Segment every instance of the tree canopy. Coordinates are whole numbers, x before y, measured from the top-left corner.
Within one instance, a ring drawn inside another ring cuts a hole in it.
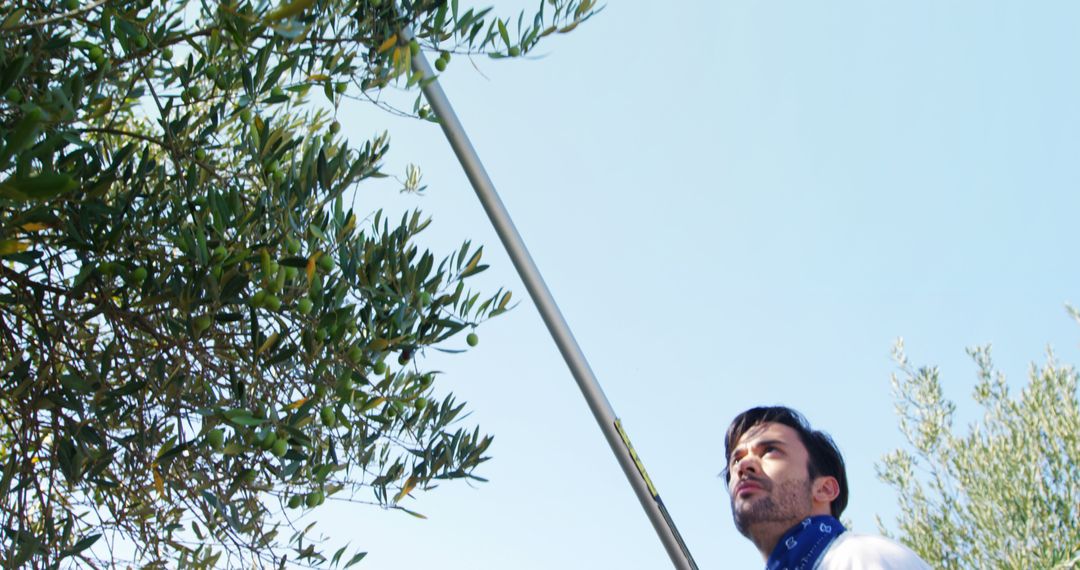
[[[413,244],[428,222],[418,211],[392,222],[377,212],[354,212],[347,198],[359,183],[377,177],[389,143],[385,134],[353,145],[341,138],[336,112],[353,101],[384,105],[387,89],[416,91],[420,80],[409,63],[421,50],[432,53],[441,72],[455,56],[511,57],[526,54],[546,35],[571,30],[595,12],[592,0],[545,0],[534,13],[500,19],[487,9],[461,8],[457,0],[230,0],[14,0],[0,5],[0,548],[3,567],[93,566],[126,561],[146,567],[345,565],[363,558],[361,551],[326,552],[297,518],[332,497],[403,509],[401,499],[444,479],[474,477],[492,438],[458,424],[464,405],[434,389],[435,373],[422,367],[422,354],[509,307],[509,291],[482,295],[467,288],[464,280],[483,270],[481,251],[468,243],[438,255]],[[418,99],[411,113],[436,121]]]
[[[895,353],[903,375],[892,379],[901,429],[907,439],[910,449],[895,450],[879,466],[879,477],[897,490],[900,509],[898,520],[899,538],[936,569],[1006,568],[1019,570],[1035,568],[1054,569],[1075,568],[1080,562],[1080,396],[1076,369],[1057,363],[1051,353],[1043,366],[1032,365],[1028,383],[1017,397],[1012,395],[1003,375],[994,368],[988,346],[968,351],[978,367],[978,381],[972,395],[984,414],[964,435],[954,431],[955,404],[944,397],[937,367],[912,368],[899,344]]]

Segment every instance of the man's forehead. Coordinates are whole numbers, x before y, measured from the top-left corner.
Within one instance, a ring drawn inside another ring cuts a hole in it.
[[[753,446],[756,442],[768,440],[777,441],[784,443],[801,443],[797,432],[789,426],[783,424],[772,422],[765,422],[755,425],[742,434],[735,445],[736,448]]]

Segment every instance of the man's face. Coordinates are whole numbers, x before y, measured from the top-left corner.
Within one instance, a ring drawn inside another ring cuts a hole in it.
[[[813,512],[812,485],[808,471],[808,453],[795,430],[783,424],[764,423],[753,427],[740,438],[732,451],[729,466],[729,490],[734,521],[739,531],[747,537],[751,527],[759,523],[789,523],[790,527]]]

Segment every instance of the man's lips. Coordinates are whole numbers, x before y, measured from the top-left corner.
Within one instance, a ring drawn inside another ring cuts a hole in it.
[[[759,482],[752,480],[744,480],[737,484],[734,490],[735,495],[741,495],[741,494],[764,489],[764,485]]]

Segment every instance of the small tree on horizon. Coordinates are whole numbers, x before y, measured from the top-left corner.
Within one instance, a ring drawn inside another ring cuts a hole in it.
[[[900,511],[897,537],[935,568],[950,569],[1004,568],[1017,570],[1074,568],[1080,564],[1080,399],[1076,369],[1057,362],[1051,352],[1043,366],[1031,365],[1028,382],[1019,395],[1011,395],[1004,376],[993,367],[989,346],[968,350],[979,371],[973,397],[983,410],[982,418],[971,425],[965,435],[957,433],[953,425],[955,404],[944,398],[937,367],[912,368],[899,340],[893,353],[902,373],[892,381],[900,427],[909,445],[887,455],[877,467],[879,478],[897,490]],[[879,528],[887,535],[884,523],[878,519]]]

